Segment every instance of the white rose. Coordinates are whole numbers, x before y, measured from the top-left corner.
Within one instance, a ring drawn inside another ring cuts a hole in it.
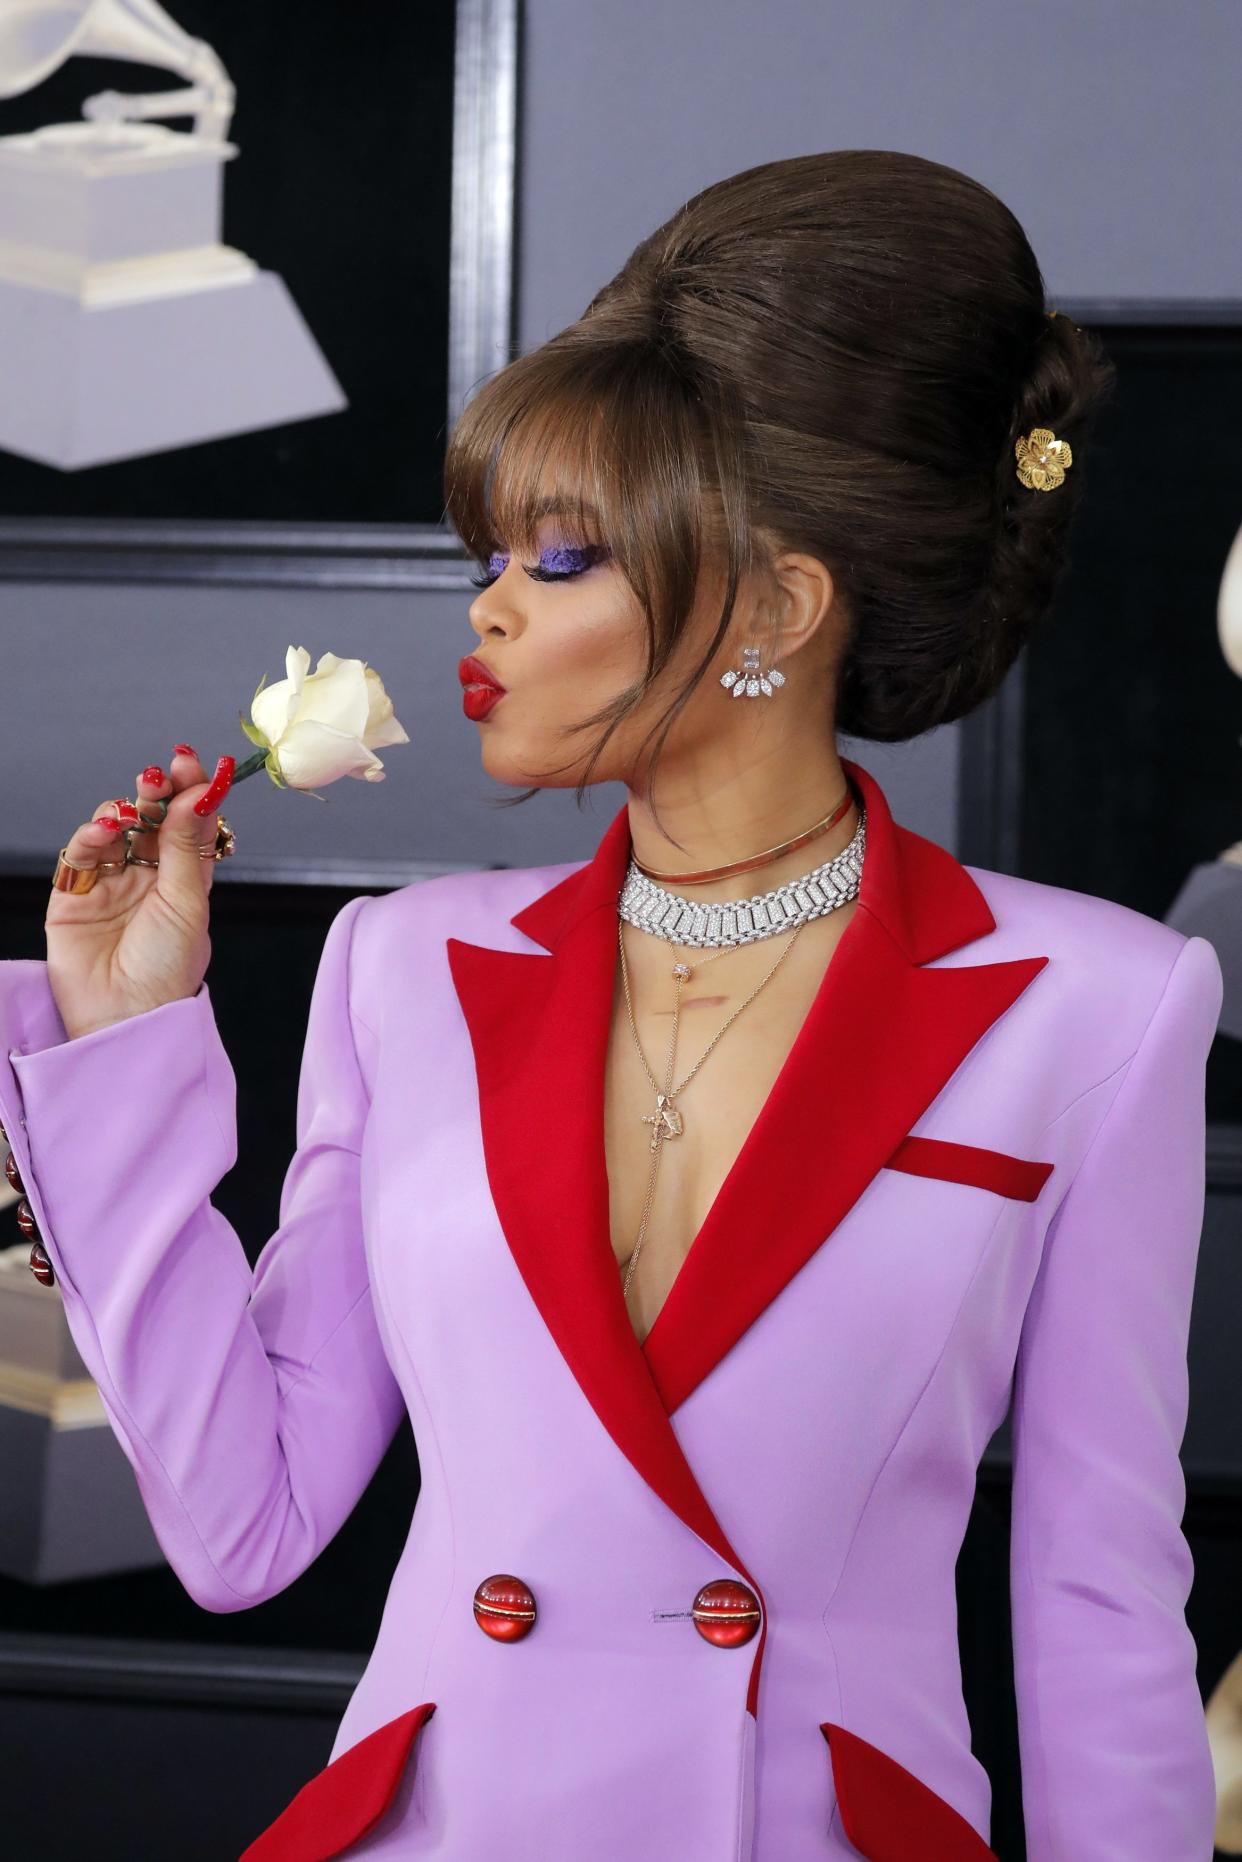
[[[310,656],[306,649],[289,645],[286,656],[287,677],[266,689],[262,680],[251,705],[251,724],[239,713],[242,728],[254,743],[270,750],[265,766],[276,784],[313,792],[313,784],[328,784],[346,775],[372,782],[384,780],[384,765],[374,754],[375,748],[411,741],[397,719],[380,675],[359,658],[342,659],[330,652],[322,654],[314,673],[309,673]]]

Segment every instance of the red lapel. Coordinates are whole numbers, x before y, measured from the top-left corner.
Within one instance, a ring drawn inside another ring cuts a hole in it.
[[[647,1482],[687,1524],[749,1578],[725,1537],[681,1450],[670,1417],[828,1238],[972,1049],[1049,960],[1044,955],[938,970],[921,967],[996,928],[984,895],[948,850],[894,823],[880,787],[860,765],[841,759],[865,799],[869,829],[858,905],[777,1080],[642,1347],[633,1334],[611,1245],[603,1124],[604,1077],[617,951],[616,906],[630,851],[628,809],[618,811],[593,857],[513,916],[511,924],[551,953],[501,951],[448,938],[449,962],[474,1049],[485,1160],[494,1205],[519,1270],[560,1351],[607,1431]],[[773,1184],[780,1185],[780,1223],[770,1223]],[[762,1252],[750,1245],[758,1227],[766,1233]]]
[[[820,1728],[829,1745],[836,1793],[844,1831],[852,1846],[870,1862],[908,1862],[912,1856],[935,1858],[935,1862],[998,1862],[992,1849],[960,1813],[889,1755],[836,1723],[822,1723]]]
[[[269,1825],[245,1848],[238,1862],[328,1862],[350,1848],[381,1819],[391,1805],[408,1764],[416,1735],[436,1710],[435,1702],[424,1702],[384,1724],[341,1753],[302,1787],[273,1823]]]

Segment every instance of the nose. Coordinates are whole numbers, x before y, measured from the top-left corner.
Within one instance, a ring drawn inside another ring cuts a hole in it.
[[[491,586],[478,594],[468,609],[469,621],[480,640],[493,636],[510,637],[521,625],[521,618],[508,603],[506,595],[499,593],[505,576],[501,575]]]

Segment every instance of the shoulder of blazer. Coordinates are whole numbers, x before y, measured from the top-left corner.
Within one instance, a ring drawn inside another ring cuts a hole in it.
[[[1117,1064],[1134,1049],[1188,939],[1182,932],[1150,915],[1105,897],[985,869],[968,867],[996,919],[997,929],[988,940],[990,958],[1037,949],[1049,953],[1048,981],[1057,980],[1056,1000],[1069,1017],[1084,1017],[1100,1035],[1103,1053],[1115,1047]]]
[[[446,1001],[456,1005],[446,941],[455,936],[503,950],[538,951],[537,945],[509,922],[511,915],[584,862],[569,859],[558,866],[501,866],[446,873],[363,896],[350,939],[350,1005],[356,1019],[380,1039],[393,993],[403,988],[423,1002],[442,991]],[[344,913],[359,902],[357,896],[340,909]]]
[[[577,860],[540,866],[472,869],[411,882],[387,893],[369,896],[355,923],[351,971],[356,1011],[366,1017],[368,1001],[375,1007],[413,947],[439,954],[445,960],[444,981],[449,989],[446,944],[451,937],[483,946],[537,953],[542,948],[510,922],[529,903],[588,862]],[[424,979],[431,976],[424,963]]]

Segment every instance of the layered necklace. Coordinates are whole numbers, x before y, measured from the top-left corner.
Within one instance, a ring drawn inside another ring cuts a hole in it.
[[[621,970],[627,1013],[637,1052],[655,1095],[655,1108],[641,1117],[651,1127],[651,1164],[637,1237],[625,1268],[623,1297],[627,1297],[646,1232],[664,1142],[684,1135],[684,1118],[676,1101],[737,1017],[763,990],[790,953],[804,925],[858,897],[866,840],[865,806],[848,785],[844,797],[815,825],[778,846],[722,867],[679,875],[654,873],[631,858],[619,899],[618,938]],[[683,985],[702,968],[740,946],[785,933],[791,934],[775,963],[721,1026],[699,1058],[679,1082],[674,1085],[674,1065]],[[713,949],[716,954],[691,964],[681,957],[670,966],[675,989],[672,1024],[663,1084],[657,1081],[645,1057],[635,1022],[622,926],[625,922],[681,950]],[[707,884],[767,865],[828,831],[857,800],[859,824],[847,847],[797,879],[764,893],[726,901],[692,901],[658,883],[672,878],[678,885]]]

